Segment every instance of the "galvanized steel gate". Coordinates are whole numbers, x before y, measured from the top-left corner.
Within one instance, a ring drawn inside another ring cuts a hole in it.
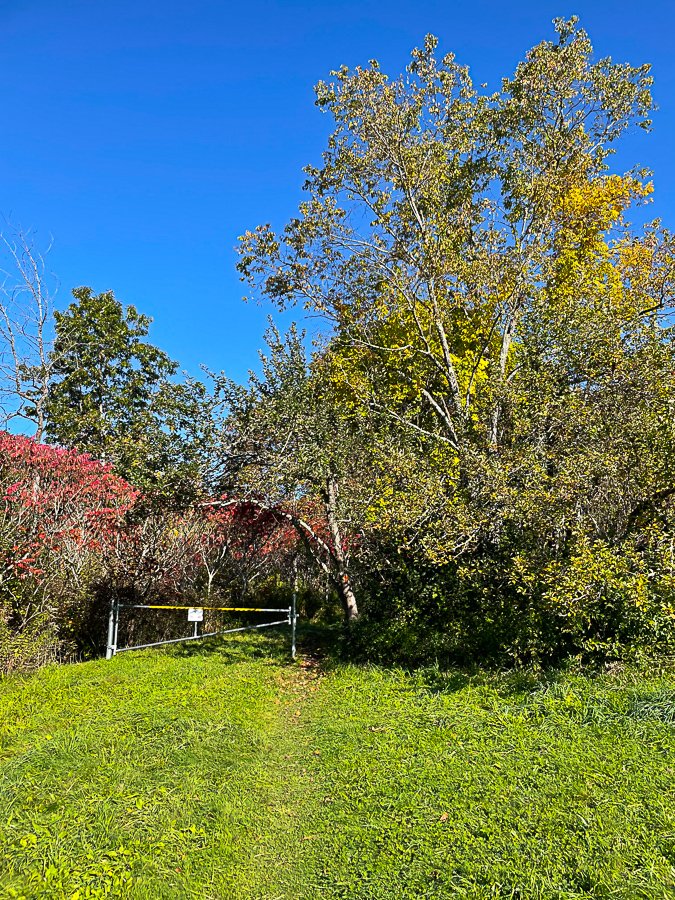
[[[296,658],[296,625],[297,621],[296,604],[296,593],[294,589],[291,604],[288,608],[266,608],[220,607],[211,606],[197,607],[149,604],[124,604],[113,599],[109,616],[106,659],[110,659],[118,653],[155,647],[175,643],[189,641],[214,636],[289,624],[291,631],[291,657]],[[194,621],[194,633],[188,636],[163,640],[154,642],[120,647],[118,641],[120,611],[124,609],[184,610],[188,612],[188,621]],[[283,613],[285,617],[279,620],[203,633],[199,634],[198,627],[205,609],[210,610],[237,613]],[[201,612],[202,616],[197,615]]]

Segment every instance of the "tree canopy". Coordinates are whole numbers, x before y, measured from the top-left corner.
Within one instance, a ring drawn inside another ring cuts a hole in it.
[[[588,646],[610,645],[647,610],[656,630],[670,627],[660,581],[649,579],[669,541],[675,455],[672,334],[673,238],[656,220],[639,233],[630,227],[627,212],[653,190],[645,172],[616,173],[609,168],[615,145],[631,127],[650,128],[651,100],[649,67],[594,60],[589,39],[574,19],[556,21],[557,39],[536,45],[496,93],[481,93],[452,55],[436,58],[437,39],[429,36],[402,76],[391,80],[373,60],[367,68],[341,69],[317,88],[317,104],[331,115],[335,125],[320,166],[307,168],[306,200],[280,235],[265,225],[242,236],[239,269],[254,292],[282,308],[298,303],[325,321],[329,345],[324,349],[342,416],[348,406],[364,420],[375,413],[405,459],[397,460],[396,491],[405,502],[382,502],[389,528],[381,555],[405,549],[420,564],[446,568],[446,609],[437,609],[439,621],[455,616],[448,595],[461,596],[480,618],[501,608],[512,632],[523,627],[530,650],[545,641]]]
[[[55,312],[55,339],[50,355],[52,375],[45,406],[48,439],[63,446],[77,448],[114,465],[117,472],[147,492],[170,502],[184,503],[204,490],[217,476],[219,465],[213,456],[222,401],[201,382],[195,379],[175,380],[179,365],[158,348],[145,340],[152,320],[131,306],[124,307],[111,292],[96,294],[88,287],[74,289],[74,300],[64,312]]]

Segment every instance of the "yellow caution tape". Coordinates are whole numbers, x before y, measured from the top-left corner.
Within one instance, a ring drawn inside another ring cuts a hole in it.
[[[177,610],[204,609],[222,611],[239,611],[262,612],[287,612],[289,608],[251,608],[229,607],[217,607],[213,606],[193,607],[170,605],[156,605],[134,604],[120,604],[121,607],[151,609],[172,609]]]

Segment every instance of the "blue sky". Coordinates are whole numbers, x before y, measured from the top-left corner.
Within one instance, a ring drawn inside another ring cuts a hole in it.
[[[313,84],[343,63],[353,67],[375,57],[393,74],[405,67],[411,49],[429,32],[439,35],[442,52],[453,50],[471,69],[474,80],[495,87],[534,43],[552,36],[552,17],[579,14],[599,55],[633,63],[652,62],[658,110],[652,134],[631,139],[620,155],[626,168],[638,162],[654,169],[656,190],[653,212],[672,225],[675,202],[675,55],[672,51],[675,3],[666,1],[516,2],[432,0],[316,3],[299,0],[242,3],[123,0],[0,0],[0,50],[3,78],[0,153],[0,214],[55,241],[49,264],[61,279],[60,302],[68,302],[70,288],[86,283],[98,291],[113,289],[120,299],[153,316],[152,339],[193,373],[201,362],[241,379],[256,361],[268,310],[242,303],[233,250],[237,235],[263,221],[280,226],[294,213],[301,195],[302,165],[318,161],[331,122],[313,106]]]

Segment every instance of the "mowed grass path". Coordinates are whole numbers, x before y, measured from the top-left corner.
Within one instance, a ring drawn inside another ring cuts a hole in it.
[[[293,665],[286,659],[285,636],[256,635],[219,643],[120,656],[114,660],[58,668],[0,682],[0,898],[193,898],[295,900],[306,898],[675,898],[675,670],[667,667],[599,676],[558,675],[540,681],[522,674],[473,676],[429,670],[415,673],[337,665],[321,668],[306,661]]]

